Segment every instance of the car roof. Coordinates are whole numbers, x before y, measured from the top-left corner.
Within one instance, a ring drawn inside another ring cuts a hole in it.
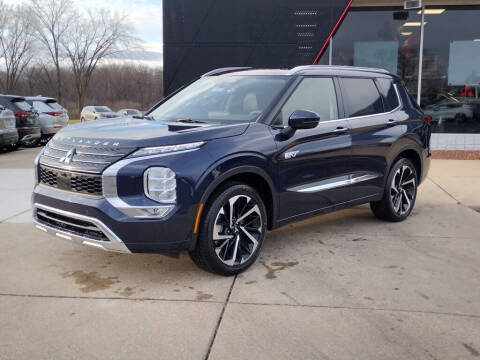
[[[241,67],[235,68],[222,68],[210,71],[202,76],[238,75],[263,76],[285,76],[308,75],[332,75],[336,76],[373,77],[396,77],[395,75],[390,73],[385,69],[367,68],[363,67],[343,66],[317,65],[307,65],[291,68],[293,69],[258,69]]]
[[[0,94],[0,97],[3,98],[14,100],[21,100],[19,101],[23,100],[24,102],[25,98],[26,97],[14,95],[10,95]]]

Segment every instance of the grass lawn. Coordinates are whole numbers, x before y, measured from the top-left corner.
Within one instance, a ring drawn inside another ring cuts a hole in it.
[[[69,124],[74,124],[80,122],[80,120],[78,119],[70,119],[69,122]]]

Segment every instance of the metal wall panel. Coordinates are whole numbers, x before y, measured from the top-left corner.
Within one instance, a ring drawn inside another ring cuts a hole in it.
[[[164,91],[166,95],[204,73],[218,67],[241,66],[250,66],[262,68],[288,68],[298,65],[311,64],[349,2],[345,0],[191,0],[164,0]]]

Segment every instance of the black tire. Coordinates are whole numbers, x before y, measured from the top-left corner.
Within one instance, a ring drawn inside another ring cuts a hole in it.
[[[17,150],[20,146],[21,145],[20,142],[17,142],[17,143],[9,145],[7,148],[8,150],[13,151]]]
[[[399,222],[405,220],[410,214],[414,206],[417,194],[418,180],[418,175],[415,167],[409,159],[401,158],[395,162],[390,171],[385,186],[383,197],[380,201],[370,203],[371,210],[376,217],[382,220],[393,222]]]
[[[204,209],[200,226],[196,247],[190,254],[193,261],[200,267],[210,272],[226,276],[235,275],[245,270],[254,263],[258,256],[265,238],[267,217],[264,202],[254,189],[247,185],[239,183],[228,183],[213,194]],[[230,211],[233,208],[232,220],[230,223]],[[233,207],[229,205],[232,199]],[[251,241],[251,235],[255,241]]]
[[[85,120],[82,116],[80,119],[81,124],[82,123],[86,121]]]

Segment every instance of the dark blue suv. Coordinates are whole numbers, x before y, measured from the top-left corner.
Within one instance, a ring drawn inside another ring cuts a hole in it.
[[[305,66],[287,70],[256,70],[244,68],[231,68],[214,70],[161,101],[142,117],[109,119],[66,127],[52,139],[36,159],[37,181],[33,195],[34,219],[38,229],[65,239],[105,250],[130,253],[152,252],[167,253],[189,252],[193,260],[204,269],[224,275],[235,274],[248,268],[258,256],[267,231],[297,220],[355,205],[369,203],[375,216],[386,221],[403,221],[414,207],[418,186],[426,176],[430,162],[430,120],[408,94],[398,78],[382,70],[345,67]]]

